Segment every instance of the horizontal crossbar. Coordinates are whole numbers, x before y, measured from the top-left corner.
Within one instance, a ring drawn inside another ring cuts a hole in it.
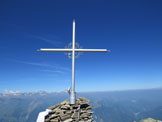
[[[110,52],[110,50],[104,49],[74,49],[75,52]],[[74,50],[72,49],[41,49],[38,51],[45,52],[71,52]]]

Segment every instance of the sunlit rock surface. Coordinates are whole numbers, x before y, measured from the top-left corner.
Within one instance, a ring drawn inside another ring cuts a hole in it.
[[[153,119],[152,118],[148,118],[140,121],[138,122],[162,122],[162,121]]]

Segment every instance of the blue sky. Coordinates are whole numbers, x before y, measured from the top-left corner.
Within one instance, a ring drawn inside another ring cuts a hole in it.
[[[10,0],[2,0],[0,4],[0,85],[0,92],[7,90],[16,90],[24,92],[29,91],[37,91],[41,90],[50,91],[61,91],[67,89],[71,84],[71,60],[62,52],[58,53],[44,52],[38,52],[37,49],[44,48],[63,48],[69,44],[72,40],[72,22],[74,18],[76,21],[76,41],[84,48],[103,48],[110,49],[112,53],[83,53],[76,61],[76,91],[103,91],[114,90],[137,89],[153,88],[162,86],[162,0],[127,0],[109,0],[105,1],[101,0],[80,0],[76,1],[68,0],[54,0],[24,1],[20,0],[14,1]]]

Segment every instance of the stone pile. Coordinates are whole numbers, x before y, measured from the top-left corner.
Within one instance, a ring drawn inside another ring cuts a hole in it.
[[[87,104],[90,102],[90,101],[85,98],[78,98],[80,99],[76,100],[76,104],[72,105],[69,104],[69,101],[66,100],[61,103],[54,106],[47,108],[51,110],[47,116],[45,118],[45,122],[96,122],[93,119],[92,114],[94,113],[90,110],[92,109],[92,105]]]

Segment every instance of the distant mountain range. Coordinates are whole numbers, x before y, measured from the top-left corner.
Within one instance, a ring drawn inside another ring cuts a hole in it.
[[[5,90],[4,93],[0,93],[0,97],[5,96],[25,96],[38,95],[45,95],[52,94],[63,93],[67,93],[64,91],[50,92],[43,91],[33,92],[25,92],[15,91],[11,91]]]
[[[162,120],[162,90],[160,87],[159,89],[137,90],[118,91],[108,92],[92,92],[78,93],[77,96],[84,97],[85,97],[90,100],[91,100],[91,104],[93,105],[94,117],[97,122],[128,122],[139,121],[145,118],[153,118],[157,120]],[[38,92],[28,92],[23,93],[16,91],[17,92],[9,91],[4,91],[6,92],[0,94],[0,122],[35,122],[39,112],[45,110],[45,109],[69,98],[68,93],[64,92],[52,92],[50,93],[42,91]]]

